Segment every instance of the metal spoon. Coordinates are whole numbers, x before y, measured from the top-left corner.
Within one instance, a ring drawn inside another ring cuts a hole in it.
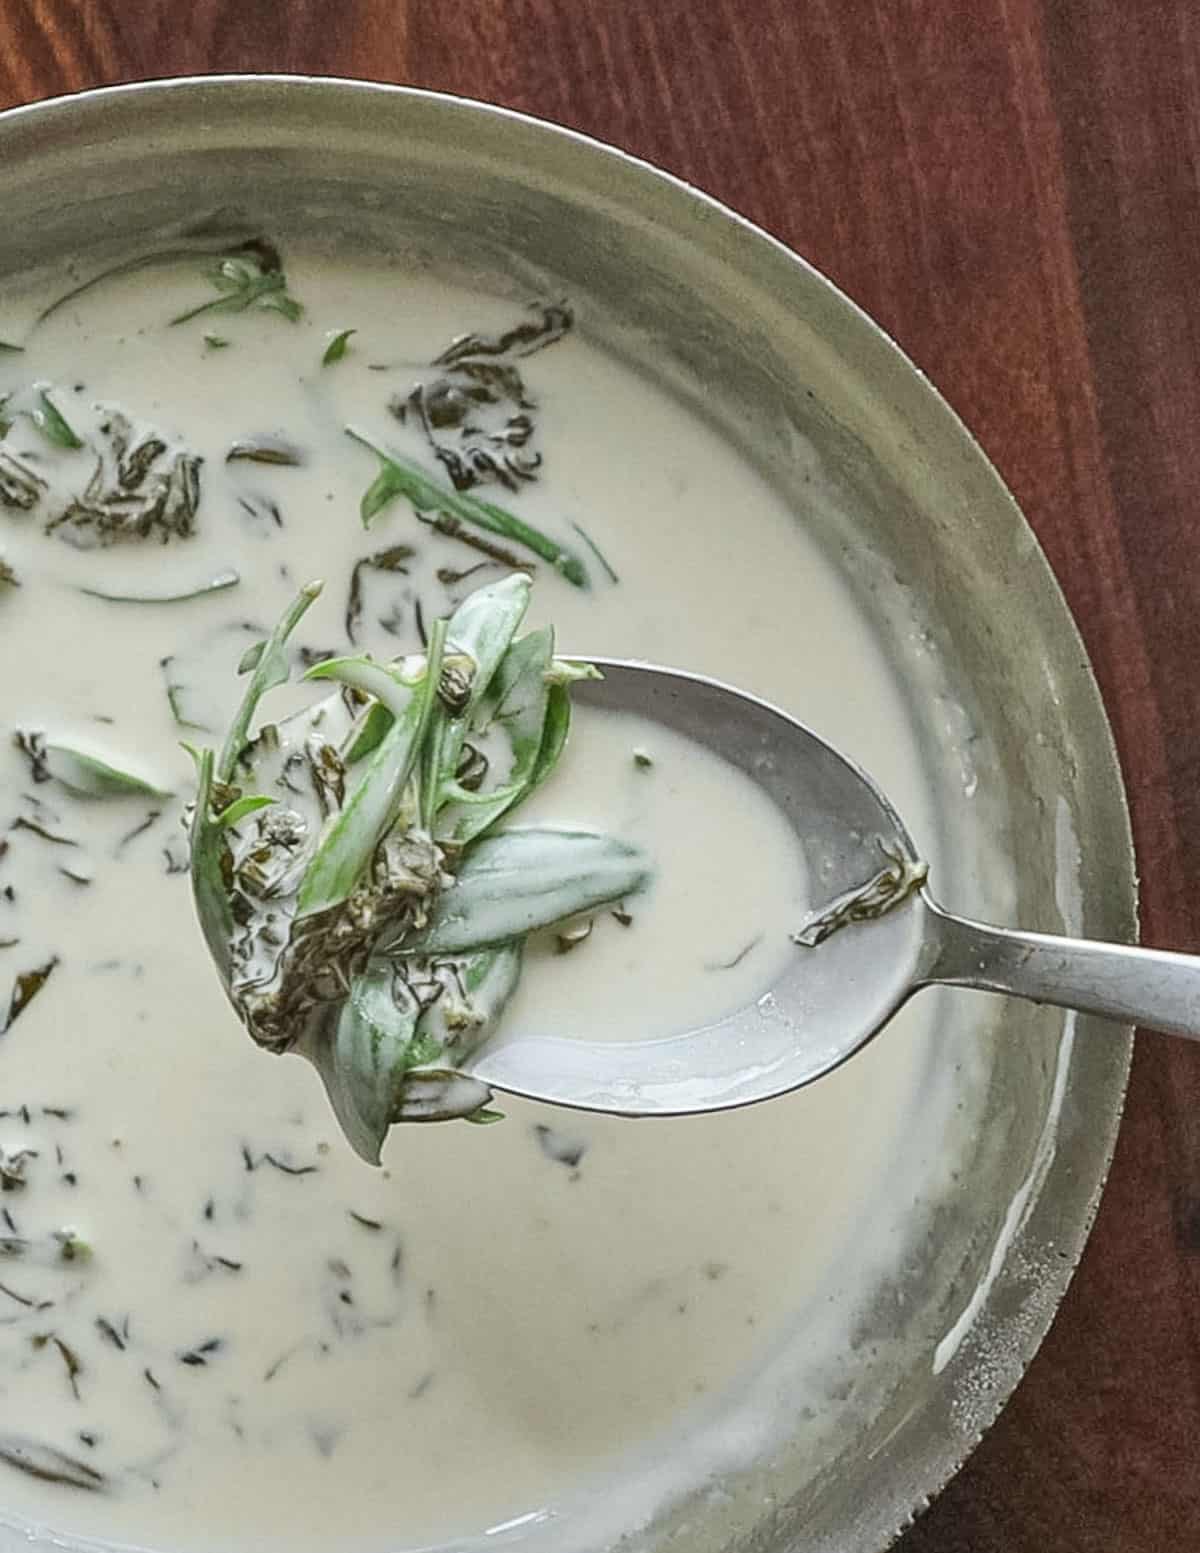
[[[905,824],[868,776],[802,724],[769,704],[711,679],[647,665],[593,659],[603,670],[604,680],[574,688],[577,702],[646,716],[714,750],[758,783],[783,812],[795,831],[819,900],[803,938],[785,974],[757,1003],[708,1026],[657,1039],[602,1042],[512,1035],[489,1041],[464,1067],[496,1089],[577,1108],[627,1115],[689,1114],[742,1105],[787,1093],[828,1073],[864,1046],[915,991],[934,983],[985,989],[1200,1039],[1200,957],[991,927],[954,916],[933,901]]]

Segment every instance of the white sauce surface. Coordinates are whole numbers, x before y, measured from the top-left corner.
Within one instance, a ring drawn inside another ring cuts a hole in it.
[[[663,1492],[687,1486],[721,1453],[724,1399],[809,1312],[822,1344],[840,1343],[866,1288],[844,1285],[845,1256],[869,1224],[882,1279],[915,1203],[945,1179],[939,1132],[954,1091],[925,1089],[935,1000],[921,1000],[856,1061],[806,1093],[738,1114],[639,1125],[507,1103],[504,1126],[397,1129],[376,1172],[343,1145],[309,1066],[256,1050],[226,1004],[195,924],[186,875],[167,875],[163,847],[179,848],[179,803],[80,803],[47,783],[36,790],[78,849],[55,848],[7,826],[28,808],[28,766],[6,737],[0,745],[1,820],[11,844],[0,870],[19,898],[0,907],[2,996],[10,974],[61,955],[49,984],[0,1041],[0,1149],[37,1149],[25,1187],[0,1196],[20,1234],[39,1239],[69,1225],[95,1249],[86,1266],[0,1262],[0,1281],[44,1312],[0,1295],[0,1423],[85,1459],[112,1479],[97,1495],[44,1484],[0,1464],[0,1503],[17,1523],[177,1553],[434,1547],[553,1509],[557,1552],[589,1544],[588,1483],[661,1460]],[[46,322],[27,355],[0,358],[0,386],[47,379],[82,424],[93,401],[116,403],[177,434],[206,457],[197,537],[79,554],[24,515],[0,510],[0,549],[23,583],[0,601],[0,717],[83,740],[188,795],[190,770],[165,698],[161,659],[174,657],[217,735],[238,694],[233,665],[309,577],[327,581],[298,638],[309,647],[345,650],[342,613],[353,561],[405,539],[421,551],[410,578],[369,577],[362,644],[380,654],[414,647],[413,599],[442,608],[432,569],[480,558],[422,527],[400,500],[364,535],[356,506],[376,467],[340,430],[348,420],[417,457],[422,444],[383,408],[456,333],[510,324],[514,308],[395,269],[288,256],[290,287],[309,309],[300,325],[255,312],[164,331],[159,322],[206,295],[195,271],[133,276],[90,293]],[[912,731],[891,673],[848,589],[748,464],[679,406],[576,335],[523,364],[539,400],[544,477],[507,504],[568,540],[583,525],[621,576],[580,592],[539,566],[529,623],[555,622],[561,650],[671,662],[739,683],[792,709],[878,776],[928,854],[937,846]],[[654,768],[633,769],[629,730],[582,718],[560,774],[520,819],[567,819],[628,832],[655,847],[662,877],[627,929],[608,919],[571,955],[533,954],[511,1017],[595,1033],[651,1017],[676,1025],[732,1006],[763,987],[804,891],[798,861],[754,793],[648,730]],[[191,603],[140,608],[83,597],[79,583],[118,589],[194,583],[232,564],[241,586]],[[224,464],[232,439],[274,432],[313,450],[305,470]],[[648,1502],[601,1492],[608,1538]],[[344,362],[320,368],[328,330],[360,328]],[[276,500],[285,527],[249,522],[237,496]],[[61,1353],[39,1335],[58,1335],[78,1357],[77,1400]],[[56,872],[67,851],[95,880],[84,888]],[[731,970],[708,970],[762,934],[758,946]],[[377,623],[398,602],[402,641]],[[147,830],[122,843],[152,806],[164,810]],[[205,327],[233,343],[207,350]]]

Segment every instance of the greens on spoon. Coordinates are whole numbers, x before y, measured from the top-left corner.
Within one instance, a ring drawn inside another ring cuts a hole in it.
[[[362,655],[322,661],[303,678],[336,682],[338,691],[281,721],[252,728],[261,698],[291,677],[287,640],[321,587],[305,587],[266,641],[249,650],[239,668],[250,680],[220,752],[197,750],[198,790],[191,830],[191,877],[198,916],[226,991],[251,1036],[270,1051],[298,1051],[317,1067],[347,1138],[362,1158],[376,1164],[389,1127],[399,1121],[495,1120],[489,1088],[458,1067],[492,1031],[519,979],[523,944],[530,933],[634,894],[648,881],[649,865],[639,848],[595,832],[547,828],[495,829],[553,770],[567,741],[572,681],[598,676],[593,666],[556,657],[550,628],[517,634],[529,602],[530,579],[517,574],[471,593],[448,619],[436,622],[424,653],[385,663]]]

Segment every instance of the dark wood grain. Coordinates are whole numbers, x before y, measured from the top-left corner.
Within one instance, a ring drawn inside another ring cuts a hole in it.
[[[103,82],[197,71],[274,69],[373,76],[481,96],[565,122],[623,146],[697,182],[796,246],[872,312],[932,375],[981,438],[1031,518],[1077,614],[1111,711],[1132,796],[1147,937],[1165,945],[1200,946],[1200,558],[1200,13],[1193,0],[671,0],[639,5],[623,0],[192,0],[8,0],[0,14],[0,102],[7,104]],[[1200,1048],[1147,1037],[1136,1057],[1126,1125],[1093,1240],[1060,1317],[1023,1387],[965,1471],[905,1540],[906,1553],[1163,1553],[1200,1547]]]

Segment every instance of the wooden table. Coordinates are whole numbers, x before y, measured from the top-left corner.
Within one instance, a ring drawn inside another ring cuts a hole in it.
[[[1168,947],[1200,947],[1200,7],[1192,0],[374,0],[4,0],[0,7],[0,103],[5,105],[107,82],[191,72],[275,70],[359,75],[487,98],[571,125],[673,169],[782,237],[857,298],[935,379],[980,438],[1035,526],[1080,622],[1116,728],[1133,807],[1147,939]],[[1017,1396],[964,1472],[904,1541],[905,1553],[1181,1553],[1200,1547],[1200,1047],[1149,1037],[1139,1046],[1117,1159],[1089,1250],[1055,1327]]]

